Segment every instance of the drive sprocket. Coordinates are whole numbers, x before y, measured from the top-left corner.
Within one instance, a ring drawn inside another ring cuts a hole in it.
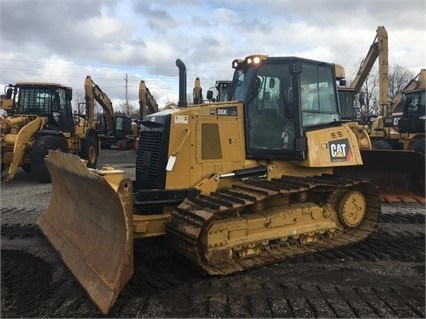
[[[348,191],[343,191],[338,197],[335,203],[335,207],[338,213],[339,218],[342,223],[346,226],[350,228],[354,228],[361,224],[365,216],[367,207],[365,198],[362,193],[356,190],[350,190]]]

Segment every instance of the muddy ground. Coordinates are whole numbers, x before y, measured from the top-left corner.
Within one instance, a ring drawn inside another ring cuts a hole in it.
[[[391,318],[425,318],[425,206],[420,204],[383,204],[378,230],[366,241],[356,245],[296,258],[277,264],[225,277],[210,277],[196,270],[165,245],[162,238],[146,239],[135,242],[135,273],[107,317],[265,317],[279,317],[368,318],[372,317]],[[1,184],[1,317],[57,317],[61,318],[80,317],[103,317],[35,225],[35,220],[48,204],[52,185],[36,183],[29,174],[20,170],[11,184]],[[133,150],[121,151],[112,149],[103,151],[99,160],[100,165],[107,163],[126,170],[128,176],[134,179],[134,167],[135,155]]]

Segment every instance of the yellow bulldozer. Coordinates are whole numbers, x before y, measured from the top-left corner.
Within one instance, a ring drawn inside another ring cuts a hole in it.
[[[135,180],[123,177],[124,172],[112,169],[88,170],[78,156],[50,150],[46,163],[53,179],[51,200],[48,207],[37,220],[38,225],[103,314],[107,314],[133,273],[133,241],[148,237],[164,236],[167,243],[183,256],[210,275],[226,275],[277,262],[296,256],[357,243],[366,239],[375,230],[381,209],[380,198],[377,187],[366,178],[344,177],[335,174],[334,169],[362,166],[363,161],[355,132],[341,120],[335,77],[334,64],[297,57],[271,57],[264,55],[251,55],[242,60],[233,61],[234,74],[228,101],[190,105],[186,101],[186,66],[179,58],[176,62],[179,72],[179,107],[144,116],[137,155]]]
[[[5,88],[6,93],[1,102],[1,108],[7,112],[7,116],[1,118],[1,171],[8,167],[8,172],[3,181],[9,182],[13,179],[19,166],[26,171],[31,171],[39,182],[50,182],[51,178],[43,158],[48,154],[48,150],[57,150],[78,155],[87,161],[87,167],[96,168],[99,151],[99,142],[97,132],[89,125],[90,117],[73,114],[71,102],[72,98],[72,88],[54,83],[19,82],[14,85],[10,85]]]

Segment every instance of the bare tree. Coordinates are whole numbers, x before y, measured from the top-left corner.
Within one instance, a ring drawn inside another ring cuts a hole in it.
[[[73,95],[73,110],[77,111],[78,114],[86,114],[86,106],[85,93],[79,90],[74,90]],[[95,100],[95,108],[94,112],[96,118],[100,116],[98,115],[103,113],[103,110],[101,106]]]
[[[379,79],[378,68],[374,66],[366,78],[358,95],[358,97],[354,102],[355,111],[358,118],[362,120],[371,115],[381,115],[379,89],[380,82]],[[409,82],[415,75],[406,68],[399,65],[394,65],[389,67],[389,90],[387,103],[390,104],[392,100]]]
[[[390,67],[389,76],[389,99],[392,100],[398,93],[402,91],[407,84],[414,78],[415,74],[406,68],[396,64],[396,65]]]
[[[379,98],[379,85],[378,72],[377,68],[373,67],[372,71],[368,74],[364,81],[358,94],[354,101],[355,114],[357,118],[363,121],[369,116],[373,115],[377,115],[380,111]]]
[[[78,112],[76,113],[78,114],[85,114],[86,108],[85,96],[84,93],[79,90],[74,90],[73,95],[73,110]]]
[[[139,115],[136,110],[136,107],[132,104],[124,102],[126,101],[121,101],[117,108],[117,112],[125,113],[127,116],[137,118],[139,117]]]

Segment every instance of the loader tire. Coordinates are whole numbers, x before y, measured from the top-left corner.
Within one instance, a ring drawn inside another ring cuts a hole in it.
[[[385,150],[391,150],[393,149],[390,143],[384,140],[377,140],[373,139],[371,140],[372,144],[372,149]]]
[[[424,155],[425,153],[425,144],[426,142],[424,137],[413,142],[411,149],[416,152],[420,153]]]
[[[88,161],[87,163],[87,167],[92,168],[96,168],[97,164],[98,154],[98,145],[96,136],[91,135],[86,138],[83,139],[81,143],[81,150],[80,157]]]
[[[59,150],[63,152],[67,152],[67,143],[62,137],[50,135],[44,135],[38,137],[34,143],[31,152],[30,156],[31,164],[31,169],[38,182],[43,183],[51,183],[51,177],[44,160],[45,156],[47,155],[49,150]]]

